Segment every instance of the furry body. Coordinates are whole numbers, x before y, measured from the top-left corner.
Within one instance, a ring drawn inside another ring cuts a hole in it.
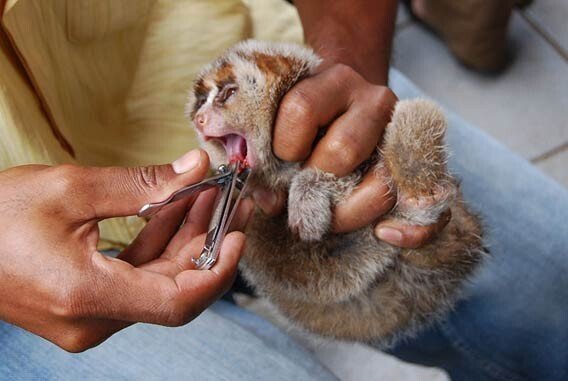
[[[424,100],[402,101],[397,104],[375,161],[365,163],[354,174],[341,178],[312,169],[302,169],[300,165],[281,161],[272,154],[271,133],[278,105],[284,94],[299,80],[310,75],[321,61],[311,50],[298,46],[247,41],[236,46],[202,71],[190,95],[188,113],[197,128],[203,146],[210,155],[214,166],[237,157],[244,156],[253,168],[252,185],[289,192],[287,213],[273,219],[258,211],[247,231],[247,248],[241,263],[241,270],[247,279],[261,294],[265,295],[294,323],[319,335],[355,340],[388,342],[425,324],[451,307],[459,294],[460,287],[483,257],[482,229],[478,220],[464,204],[455,179],[448,173],[443,140],[446,126],[442,113],[433,103]],[[386,173],[390,184],[397,192],[398,201],[390,216],[414,225],[426,225],[434,222],[449,208],[453,217],[443,231],[431,242],[420,249],[408,250],[396,248],[376,239],[372,224],[349,234],[334,234],[330,232],[332,208],[348,196],[368,170]]]

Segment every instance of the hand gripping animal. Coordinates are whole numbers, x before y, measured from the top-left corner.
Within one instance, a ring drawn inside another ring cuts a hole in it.
[[[190,93],[187,112],[195,127],[202,146],[209,153],[213,167],[229,162],[243,162],[252,169],[248,186],[287,191],[289,195],[287,209],[280,217],[270,217],[257,210],[247,232],[247,248],[240,265],[243,274],[259,293],[268,297],[290,321],[307,330],[327,337],[387,343],[428,323],[451,307],[460,294],[461,287],[483,257],[482,229],[478,219],[465,205],[456,180],[448,173],[444,140],[446,121],[440,109],[429,100],[398,101],[376,156],[352,174],[341,178],[315,169],[303,169],[300,163],[285,162],[275,157],[271,149],[272,129],[280,100],[295,83],[312,74],[321,60],[311,49],[294,45],[246,41],[235,46],[201,71]],[[396,190],[397,202],[390,215],[410,225],[426,225],[434,223],[442,213],[451,210],[452,219],[435,239],[419,249],[399,249],[377,239],[371,225],[347,234],[331,233],[332,209],[352,192],[367,171],[387,172],[390,186]]]

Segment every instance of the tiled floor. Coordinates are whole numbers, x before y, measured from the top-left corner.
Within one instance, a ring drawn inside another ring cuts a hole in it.
[[[523,10],[515,12],[510,27],[510,45],[514,59],[506,71],[498,76],[479,75],[466,69],[455,61],[440,40],[403,15],[398,24],[394,52],[394,65],[427,93],[480,128],[484,130],[527,159],[532,161],[544,171],[568,188],[568,21],[568,0],[535,0],[534,4]]]
[[[522,12],[529,22],[533,23],[534,28],[541,34],[546,35],[549,39],[551,44],[559,46],[559,53],[566,58],[568,50],[568,6],[565,0],[537,0],[529,7]]]
[[[490,77],[476,74],[467,70],[455,62],[442,43],[418,25],[401,9],[397,22],[394,53],[394,65],[412,80],[428,94],[493,136],[537,166],[568,188],[568,21],[568,0],[536,0],[526,10],[516,12],[512,20],[510,35],[510,44],[514,54],[514,60],[508,69],[499,76]],[[354,345],[338,342],[331,342],[324,345],[311,345],[317,357],[343,381],[360,380],[448,380],[447,375],[440,370],[415,366],[398,361],[392,357],[362,345]],[[270,313],[257,312],[270,318]]]

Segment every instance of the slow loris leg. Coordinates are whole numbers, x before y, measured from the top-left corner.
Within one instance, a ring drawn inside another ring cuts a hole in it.
[[[445,311],[454,302],[459,287],[481,258],[481,228],[475,217],[466,208],[461,200],[456,183],[447,171],[445,150],[443,140],[446,124],[441,111],[431,102],[417,100],[399,102],[385,136],[379,168],[385,167],[392,176],[392,183],[398,194],[398,203],[390,216],[412,224],[432,224],[445,210],[452,209],[453,219],[435,240],[419,250],[403,250],[392,247],[375,239],[370,227],[344,236],[330,235],[324,237],[316,250],[308,250],[297,243],[280,255],[272,254],[265,265],[275,271],[260,283],[267,286],[271,279],[277,280],[274,285],[266,288],[273,299],[288,316],[305,327],[324,335],[363,340],[375,337],[391,338],[404,327],[411,328],[429,320],[435,312]],[[325,210],[350,192],[357,179],[356,175],[346,179],[336,179],[331,175],[311,170],[304,170],[294,179],[290,190],[289,225],[305,242],[328,232],[332,214]],[[368,250],[370,240],[375,240],[373,250]],[[340,241],[349,242],[341,246]]]

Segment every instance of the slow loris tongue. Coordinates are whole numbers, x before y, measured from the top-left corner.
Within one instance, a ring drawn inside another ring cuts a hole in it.
[[[246,158],[247,154],[247,146],[245,138],[239,135],[235,134],[229,134],[224,137],[223,141],[227,156],[230,163],[237,161],[243,162],[247,166]]]

